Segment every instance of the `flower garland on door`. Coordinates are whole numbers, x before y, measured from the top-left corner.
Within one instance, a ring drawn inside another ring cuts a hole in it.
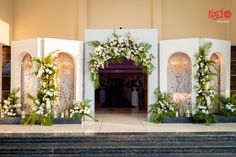
[[[199,47],[199,52],[195,53],[196,64],[193,66],[197,67],[197,70],[195,76],[196,83],[194,87],[196,94],[196,112],[194,116],[193,117],[194,121],[200,123],[211,123],[216,122],[216,120],[214,116],[209,112],[212,108],[212,103],[213,99],[215,96],[215,91],[214,87],[210,85],[210,83],[215,75],[211,70],[212,65],[213,67],[214,61],[210,59],[208,59],[208,53],[211,47],[212,47],[212,42],[208,42],[204,44],[205,45]]]
[[[134,40],[134,39],[129,32],[126,37],[122,37],[115,32],[112,35],[112,37],[107,39],[107,42],[94,41],[88,42],[91,46],[95,47],[92,53],[90,53],[91,58],[90,59],[89,64],[89,68],[91,72],[91,78],[93,82],[94,80],[94,87],[95,89],[99,87],[100,86],[99,81],[99,70],[104,68],[107,67],[110,61],[117,63],[121,63],[124,58],[134,61],[135,64],[141,66],[145,73],[149,74],[153,71],[154,67],[154,66],[151,61],[155,58],[152,54],[148,53],[151,48],[151,44],[144,42],[139,43]]]
[[[57,85],[58,69],[55,63],[54,62],[56,55],[48,55],[50,56],[39,58],[34,58],[33,60],[36,64],[36,70],[34,71],[35,77],[36,75],[39,79],[40,83],[40,87],[37,88],[35,97],[29,94],[28,97],[33,101],[33,105],[34,105],[31,112],[22,122],[24,124],[34,124],[47,125],[51,125],[53,122],[53,105],[57,100],[59,96],[59,88]]]

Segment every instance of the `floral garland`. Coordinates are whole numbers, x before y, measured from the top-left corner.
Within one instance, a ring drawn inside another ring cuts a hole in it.
[[[158,123],[162,123],[164,118],[167,117],[174,117],[175,115],[175,111],[174,106],[175,104],[172,99],[170,94],[166,92],[160,92],[157,88],[154,92],[155,96],[157,97],[157,101],[153,104],[151,104],[151,108],[149,112],[151,112],[151,115],[150,120],[153,122]]]
[[[213,86],[210,86],[210,83],[215,75],[211,70],[211,68],[215,62],[210,59],[207,58],[210,47],[211,49],[212,43],[208,42],[204,44],[204,45],[199,47],[199,52],[195,54],[196,64],[193,66],[197,67],[197,70],[195,76],[196,83],[194,87],[196,94],[196,112],[193,118],[195,122],[207,123],[211,123],[216,122],[216,121],[215,117],[211,114],[210,115],[210,111],[212,108],[212,101],[215,95],[215,90]]]
[[[14,117],[18,115],[18,109],[22,106],[20,105],[22,104],[18,103],[19,97],[17,95],[18,91],[19,93],[20,88],[16,88],[18,89],[13,89],[10,93],[8,98],[2,102],[5,104],[3,104],[2,113],[1,113],[3,117]]]
[[[55,80],[57,80],[58,73],[58,69],[56,65],[54,63],[54,59],[57,55],[49,55],[49,56],[41,58],[34,58],[33,62],[36,62],[36,69],[34,72],[35,76],[39,77],[40,82],[40,86],[36,91],[36,97],[31,96],[33,95],[28,95],[28,97],[32,100],[34,105],[30,114],[27,118],[23,120],[23,124],[36,124],[47,125],[51,125],[53,121],[53,105],[59,96],[59,89],[57,85]]]
[[[111,38],[108,38],[107,42],[91,41],[90,44],[91,45],[95,48],[92,53],[90,53],[91,58],[89,62],[89,68],[91,72],[91,79],[94,81],[94,85],[95,89],[99,87],[99,70],[104,68],[108,66],[110,60],[111,61],[120,63],[124,58],[128,58],[126,59],[131,60],[137,65],[141,65],[145,73],[149,74],[153,71],[154,67],[154,66],[151,62],[155,57],[151,54],[149,54],[149,49],[150,51],[151,46],[150,44],[145,42],[137,43],[131,35],[129,32],[126,38],[124,38],[120,36],[114,32]]]

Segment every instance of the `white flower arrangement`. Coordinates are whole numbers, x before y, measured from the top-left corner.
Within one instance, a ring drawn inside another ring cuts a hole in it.
[[[232,112],[232,113],[236,112],[236,107],[231,103],[227,103],[225,106],[225,108],[228,112]]]
[[[175,110],[174,106],[177,105],[174,103],[170,94],[166,92],[160,92],[160,91],[156,89],[154,93],[156,95],[157,99],[157,101],[153,104],[151,104],[151,110],[150,108],[151,116],[151,121],[157,123],[161,123],[165,117],[174,117],[175,115]]]
[[[208,52],[212,45],[212,43],[208,42],[210,43],[205,43],[204,45],[199,47],[199,52],[195,53],[196,64],[193,66],[197,67],[196,73],[195,76],[196,83],[194,87],[196,94],[196,112],[194,116],[193,117],[195,122],[200,122],[211,123],[216,121],[214,116],[210,113],[211,108],[212,110],[212,103],[213,99],[215,96],[215,90],[213,86],[210,86],[210,82],[212,81],[215,74],[211,71],[211,66],[213,66],[214,62],[210,59],[208,59]]]
[[[108,42],[91,41],[90,44],[94,47],[95,47],[92,53],[90,53],[91,58],[89,62],[89,68],[91,72],[91,78],[94,82],[94,85],[95,89],[99,87],[99,74],[98,74],[100,69],[104,69],[109,63],[109,61],[121,62],[124,58],[128,58],[126,59],[131,60],[137,65],[141,65],[144,71],[148,74],[150,74],[153,70],[154,66],[151,61],[155,58],[152,54],[148,54],[151,47],[151,45],[145,42],[137,43],[131,35],[129,32],[126,38],[125,38],[118,35],[114,32],[112,35],[113,36],[106,41]]]
[[[10,92],[9,97],[5,100],[3,101],[2,112],[2,116],[5,117],[14,117],[18,115],[18,112],[16,112],[20,109],[21,105],[18,101],[19,100],[19,96],[18,98],[17,93],[19,92],[20,88],[16,89],[14,89]]]
[[[93,118],[91,114],[91,110],[89,104],[90,101],[89,100],[85,100],[83,101],[73,101],[72,108],[70,110],[70,114],[72,118],[78,118],[82,120],[86,117],[86,116],[91,118],[95,120],[95,118]]]
[[[57,84],[58,69],[54,62],[56,55],[49,55],[49,56],[42,58],[36,58],[32,61],[35,61],[37,65],[36,64],[36,69],[34,73],[39,79],[40,81],[40,86],[37,90],[36,93],[36,97],[29,95],[29,98],[33,101],[34,105],[32,108],[32,111],[28,118],[23,123],[27,124],[29,123],[46,125],[50,125],[52,124],[53,114],[53,109],[52,107],[54,103],[58,99],[59,95],[59,88]]]
[[[214,99],[214,103],[216,104],[218,111],[221,115],[228,116],[236,115],[236,99],[235,95],[233,95],[229,97],[227,97],[223,95],[217,95]]]

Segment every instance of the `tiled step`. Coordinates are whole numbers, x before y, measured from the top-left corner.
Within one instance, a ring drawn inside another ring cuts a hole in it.
[[[167,156],[196,156],[200,154],[204,156],[216,156],[220,155],[225,156],[236,156],[236,133],[126,133],[122,134],[116,133],[114,134],[84,134],[62,135],[64,134],[56,135],[46,135],[28,134],[16,135],[6,134],[0,138],[0,156],[28,156],[32,155],[35,156],[39,155],[46,156],[80,156],[116,156]]]

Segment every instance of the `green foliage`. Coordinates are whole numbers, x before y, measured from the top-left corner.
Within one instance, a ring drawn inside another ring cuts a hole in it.
[[[218,96],[217,95],[214,99],[214,105],[215,103],[217,107],[220,114],[223,115],[227,116],[236,115],[236,102],[235,95],[234,95],[230,97],[226,97],[222,95]]]
[[[217,121],[214,115],[212,114],[205,114],[199,111],[193,116],[193,119],[196,124],[197,123],[205,123],[209,124],[212,123],[216,123]]]
[[[212,42],[208,42],[203,45],[199,47],[199,52],[195,53],[196,64],[193,66],[197,67],[197,70],[195,76],[196,83],[194,86],[194,88],[196,92],[196,113],[193,118],[194,118],[195,122],[207,122],[205,123],[212,122],[216,121],[211,119],[216,118],[209,113],[211,108],[212,108],[212,101],[215,95],[215,90],[213,86],[210,86],[210,83],[213,79],[215,75],[211,70],[211,68],[215,62],[210,59],[208,59],[208,53],[212,45]]]
[[[103,69],[108,66],[110,62],[116,63],[120,63],[122,62],[124,58],[126,58],[133,61],[136,65],[140,65],[146,74],[151,74],[151,73],[155,67],[151,62],[155,57],[151,54],[149,52],[151,48],[150,44],[145,42],[137,43],[129,33],[126,38],[119,36],[115,31],[112,35],[112,37],[107,39],[107,42],[91,41],[88,43],[95,48],[91,54],[90,52],[91,57],[89,63],[89,68],[91,72],[91,79],[94,83],[94,87],[95,89],[99,87],[100,86],[99,81],[99,70]]]
[[[20,88],[14,88],[16,89],[12,89],[12,90],[9,94],[8,98],[2,102],[4,103],[3,104],[2,113],[4,117],[13,117],[18,115],[17,109],[18,110],[21,106],[22,105],[18,102],[19,98],[17,95],[20,90]]]
[[[34,125],[34,124],[38,125],[42,125],[49,126],[53,124],[53,115],[51,111],[48,115],[49,116],[45,116],[37,114],[35,113],[37,112],[33,111],[24,119],[22,119],[21,124],[26,125],[31,124],[29,125]]]
[[[150,120],[155,123],[162,123],[164,118],[167,117],[174,117],[175,115],[175,108],[174,110],[175,103],[174,103],[170,94],[166,92],[162,92],[157,89],[154,91],[154,95],[155,95],[157,100],[156,101],[155,103],[150,105],[151,108],[149,112],[151,113],[151,115]]]

